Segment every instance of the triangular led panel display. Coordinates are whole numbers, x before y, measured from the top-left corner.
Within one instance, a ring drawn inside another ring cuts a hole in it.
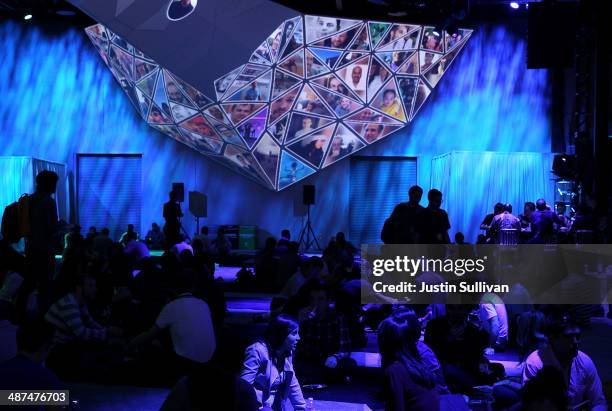
[[[366,146],[366,144],[362,141],[344,125],[339,125],[337,129],[334,137],[331,142],[330,147],[327,153],[324,161],[322,167],[326,167],[350,155]]]
[[[254,41],[257,46],[240,66],[212,81],[213,95],[206,95],[148,57],[149,50],[137,50],[128,40],[99,25],[87,27],[86,34],[140,115],[157,130],[264,186],[276,190],[282,190],[316,172],[400,130],[415,117],[472,35],[472,30],[459,29],[450,34],[431,25],[369,21],[317,16],[297,16],[278,23],[277,28],[266,36]],[[209,67],[194,67],[190,72],[213,73],[218,62],[212,55]],[[237,41],[233,34],[227,45],[232,53],[230,41]],[[204,87],[192,77],[193,83]]]
[[[278,143],[266,132],[261,138],[259,142],[255,147],[253,151],[253,154],[273,186],[276,186],[278,169],[281,149]]]
[[[278,189],[283,189],[307,177],[315,172],[315,170],[293,156],[286,151],[282,151],[281,156],[278,185]]]

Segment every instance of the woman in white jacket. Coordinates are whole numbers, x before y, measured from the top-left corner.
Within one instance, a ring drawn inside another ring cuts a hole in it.
[[[295,375],[292,360],[292,355],[300,339],[299,334],[299,324],[289,316],[281,314],[270,321],[262,339],[249,346],[246,350],[245,357],[240,377],[254,387],[259,402],[263,410],[282,411],[286,409],[286,404],[289,400],[294,410],[299,411],[305,410],[306,404],[298,381]]]

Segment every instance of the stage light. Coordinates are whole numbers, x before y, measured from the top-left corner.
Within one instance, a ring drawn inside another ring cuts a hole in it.
[[[24,16],[24,20],[31,20],[33,16],[31,15],[33,14],[27,14]]]
[[[520,8],[519,7],[519,6],[518,2],[510,2],[510,4],[509,4],[511,8],[516,9]]]

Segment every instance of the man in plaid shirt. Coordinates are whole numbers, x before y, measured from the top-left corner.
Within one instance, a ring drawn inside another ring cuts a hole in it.
[[[300,332],[301,340],[298,348],[300,360],[304,362],[313,362],[320,366],[324,364],[327,369],[343,367],[350,356],[351,346],[349,329],[345,317],[329,307],[330,301],[326,287],[324,283],[318,281],[313,283],[310,288],[310,305],[299,312]]]

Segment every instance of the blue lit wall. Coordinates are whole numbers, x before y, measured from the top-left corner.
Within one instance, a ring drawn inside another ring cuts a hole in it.
[[[301,184],[282,193],[273,193],[216,164],[207,161],[198,154],[158,133],[144,124],[81,30],[69,30],[58,36],[45,35],[38,27],[8,21],[0,24],[0,47],[2,54],[0,69],[0,155],[24,155],[66,163],[74,171],[74,153],[143,153],[143,198],[142,227],[161,220],[161,210],[172,182],[183,181],[187,190],[198,190],[208,194],[209,215],[206,224],[258,224],[266,232],[276,234],[285,227],[296,233],[301,225],[303,211],[298,205],[301,195]],[[431,157],[453,150],[492,151],[550,151],[550,129],[548,76],[545,70],[526,70],[526,40],[503,27],[480,27],[409,127],[360,153],[366,155],[418,156],[418,182],[429,189]],[[311,210],[316,231],[325,243],[337,230],[349,231],[349,161],[342,161],[304,182],[317,185],[317,205]],[[383,184],[392,176],[373,174],[371,184]],[[195,225],[192,217],[185,220],[188,231]],[[120,175],[108,175],[110,181],[120,181]],[[117,183],[117,190],[130,190]]]

